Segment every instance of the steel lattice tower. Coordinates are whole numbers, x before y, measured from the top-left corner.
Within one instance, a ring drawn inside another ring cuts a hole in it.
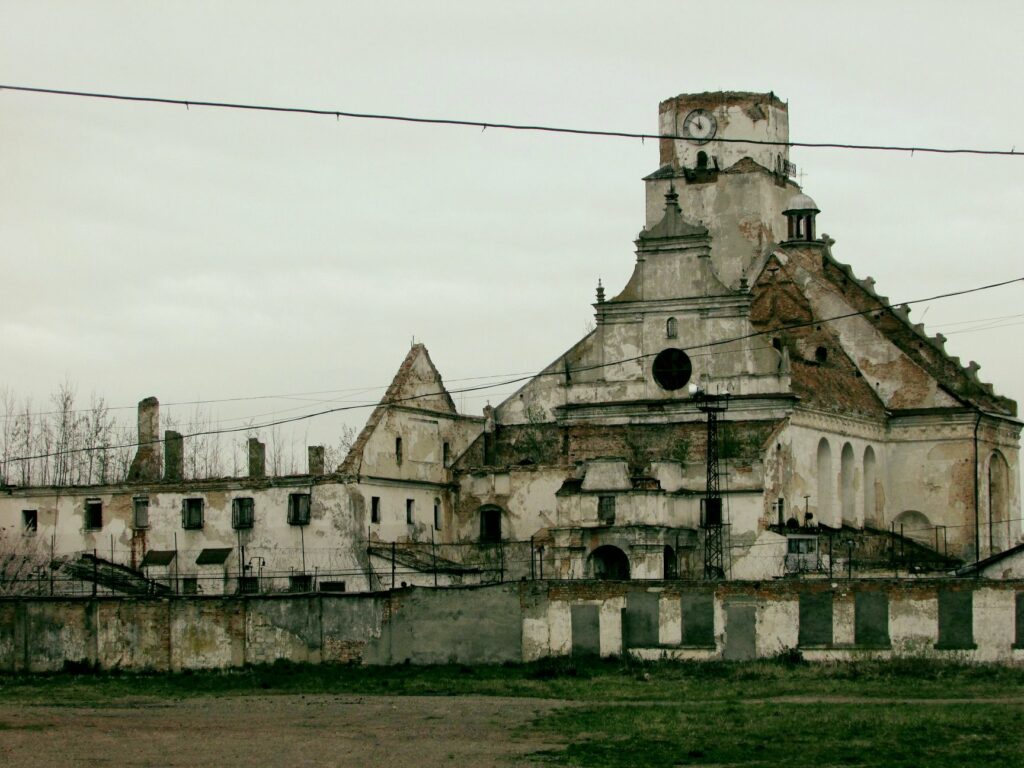
[[[720,491],[718,415],[728,409],[729,394],[711,395],[699,390],[694,397],[699,410],[707,415],[706,478],[706,489],[701,511],[701,527],[704,532],[704,569],[703,574],[705,579],[720,579],[725,577],[724,560],[722,499]]]

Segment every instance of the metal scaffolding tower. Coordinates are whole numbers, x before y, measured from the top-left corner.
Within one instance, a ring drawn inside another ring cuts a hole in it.
[[[701,519],[700,523],[704,536],[704,578],[711,580],[725,578],[723,531],[724,525],[722,499],[720,489],[718,416],[728,409],[729,394],[710,394],[699,389],[693,396],[699,410],[707,415],[707,445],[706,488],[705,495],[701,502]]]

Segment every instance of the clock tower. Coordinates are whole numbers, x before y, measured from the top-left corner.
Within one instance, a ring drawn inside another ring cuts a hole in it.
[[[659,106],[660,168],[645,178],[647,209],[645,228],[652,229],[664,216],[665,196],[672,190],[678,193],[678,205],[684,221],[707,228],[711,242],[711,265],[726,287],[738,291],[754,265],[776,243],[787,239],[786,204],[800,188],[791,178],[794,168],[789,160],[788,105],[773,93],[723,91],[680,95],[663,101]]]

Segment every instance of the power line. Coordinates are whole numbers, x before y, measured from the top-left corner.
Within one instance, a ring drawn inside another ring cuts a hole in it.
[[[589,136],[610,138],[686,140],[690,137],[677,134],[660,134],[551,126],[547,125],[484,121],[474,119],[438,118],[391,114],[355,112],[349,110],[294,107],[147,96],[141,96],[0,84],[0,90],[75,97],[191,107],[195,106],[224,109],[329,116],[342,118],[467,127]],[[728,138],[718,137],[710,142],[771,146],[915,153],[956,154],[998,156],[1022,156],[1024,152],[1017,152],[1014,147],[1009,150],[861,144],[833,142],[805,142]]]
[[[296,422],[336,413],[381,405],[396,405],[428,397],[446,394],[452,395],[497,388],[546,376],[563,376],[642,360],[659,354],[652,352],[608,362],[547,372],[543,371],[499,382],[472,386],[451,390],[444,389],[391,400],[374,404],[358,404],[338,407],[254,425],[214,430],[203,430],[181,437],[190,438],[259,430]],[[885,303],[879,300],[878,307],[754,332],[735,337],[681,348],[686,352],[693,350],[712,348],[782,331],[806,327],[864,315],[895,307],[939,300],[993,289],[1024,281],[1024,276],[1008,280],[907,301]],[[152,441],[128,443],[120,445],[77,448],[35,455],[9,458],[7,462],[25,461],[99,450],[114,450],[160,444],[165,441],[161,438]]]

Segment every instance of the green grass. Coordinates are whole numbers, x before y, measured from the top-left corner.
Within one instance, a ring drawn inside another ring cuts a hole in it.
[[[916,659],[835,664],[805,664],[793,657],[744,663],[704,662],[673,663],[561,658],[521,665],[356,667],[279,664],[224,672],[162,673],[91,673],[82,669],[47,675],[0,675],[0,702],[76,706],[123,706],[141,698],[170,699],[277,694],[488,695],[555,698],[573,702],[528,725],[526,733],[550,738],[566,745],[534,756],[552,765],[621,766],[729,765],[734,766],[943,766],[982,765],[992,768],[1024,764],[1024,668],[969,665]],[[14,727],[0,722],[0,731]]]
[[[579,701],[653,701],[722,700],[811,695],[836,697],[961,698],[1024,696],[1024,669],[915,660],[829,664],[804,664],[783,659],[740,663],[716,662],[648,662],[557,658],[529,664],[468,666],[463,665],[368,667],[279,663],[230,671],[166,673],[90,673],[84,670],[44,675],[0,675],[0,699],[77,704],[93,704],[130,697],[181,697],[289,693],[416,695],[493,695],[555,698]]]
[[[652,767],[681,765],[786,766],[790,768],[828,766],[895,766],[940,768],[966,765],[1019,766],[1024,762],[1024,710],[1020,705],[911,703],[907,704],[753,704],[698,701],[672,705],[621,705],[562,709],[539,724],[540,731],[570,740],[566,748],[543,753],[538,756],[555,765]]]

